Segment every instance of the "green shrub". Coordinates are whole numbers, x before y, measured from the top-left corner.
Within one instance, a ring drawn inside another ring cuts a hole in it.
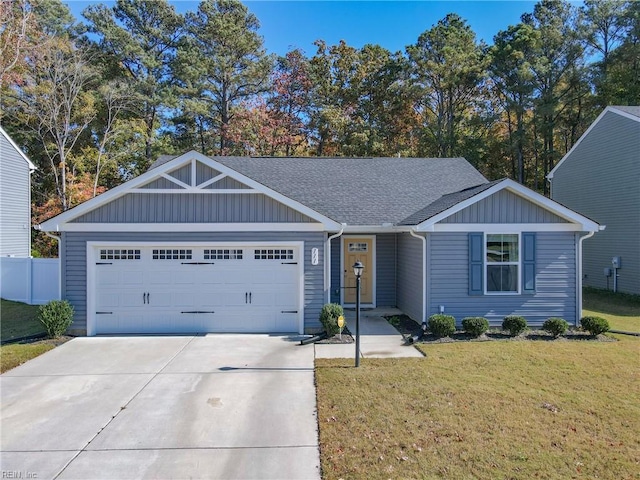
[[[337,322],[339,316],[343,315],[343,309],[341,305],[337,304],[325,304],[322,309],[320,315],[320,320],[326,332],[330,337],[339,333],[340,329]],[[345,323],[346,326],[346,320]]]
[[[65,300],[62,301],[54,300],[40,307],[38,317],[40,321],[44,326],[47,333],[50,337],[54,338],[61,337],[71,325],[73,321],[73,316],[74,310],[71,304]]]
[[[544,331],[551,333],[554,337],[558,337],[566,332],[568,328],[568,323],[564,319],[556,317],[552,317],[547,319],[544,323],[542,327]]]
[[[527,322],[525,318],[521,316],[512,315],[510,316],[506,316],[503,320],[502,329],[509,331],[510,335],[515,336],[519,335],[524,332],[527,328]]]
[[[603,318],[595,316],[586,316],[582,317],[580,321],[583,329],[595,336],[609,331],[610,327],[607,320]]]
[[[489,323],[487,319],[483,317],[467,317],[462,319],[462,326],[464,331],[469,334],[477,337],[483,334],[487,331],[489,327]]]
[[[428,326],[430,331],[435,335],[439,337],[444,337],[452,335],[455,331],[455,319],[453,316],[441,314],[435,314],[430,316],[428,320]]]

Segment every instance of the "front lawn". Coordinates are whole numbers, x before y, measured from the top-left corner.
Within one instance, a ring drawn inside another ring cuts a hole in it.
[[[15,338],[45,333],[44,327],[38,319],[38,312],[39,306],[35,305],[28,305],[23,303],[10,301],[2,299],[0,301],[0,337],[3,341]]]
[[[640,470],[640,385],[638,370],[640,338],[617,336],[618,342],[571,342],[563,339],[547,342],[493,342],[420,345],[427,358],[409,359],[364,359],[359,369],[353,368],[351,360],[316,360],[317,387],[322,473],[325,479],[374,478],[539,478],[556,479],[577,478],[636,479]]]
[[[589,288],[585,288],[583,295],[583,315],[595,315],[607,319],[612,329],[633,332],[640,332],[640,296],[627,294],[615,293],[608,291]]]

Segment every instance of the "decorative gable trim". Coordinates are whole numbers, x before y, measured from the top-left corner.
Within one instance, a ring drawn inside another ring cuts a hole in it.
[[[633,121],[640,122],[640,117],[634,115],[610,106],[605,109],[596,119],[572,147],[569,151],[547,175],[547,179],[550,181],[553,179],[555,172],[559,169],[566,159],[570,157],[574,151],[596,126],[608,112],[613,113],[621,116]]]
[[[500,191],[505,189],[539,206],[564,219],[568,223],[532,224],[521,224],[515,225],[509,224],[509,228],[519,228],[523,231],[599,231],[599,224],[526,187],[510,179],[505,179],[486,190],[449,208],[417,225],[416,231],[421,232],[452,231],[471,231],[479,225],[471,224],[454,224],[438,223],[448,217]],[[483,224],[485,231],[487,227],[495,227],[504,228],[497,224]]]
[[[29,159],[2,127],[0,127],[0,132],[6,139],[9,143],[16,151],[25,161],[28,165],[30,172],[37,170],[37,168]]]
[[[72,224],[74,220],[95,209],[128,194],[149,193],[174,194],[262,194],[320,223],[327,230],[337,230],[341,228],[340,224],[308,207],[281,194],[198,152],[191,151],[147,172],[80,205],[40,224],[36,228],[46,231],[65,231],[80,228]],[[199,183],[197,177],[197,166],[198,162],[220,173],[212,178]],[[217,183],[225,181],[226,178],[230,178],[247,188],[210,188]],[[183,181],[170,174],[186,166],[190,167],[189,180]],[[170,183],[171,188],[143,188],[159,178]],[[291,223],[290,230],[297,230],[301,224]],[[98,228],[96,224],[92,225],[85,224],[85,230],[91,231],[91,226]],[[114,224],[113,229],[122,228],[122,225]],[[212,231],[216,229],[215,224],[209,224]],[[172,224],[165,224],[164,228],[170,228]],[[204,223],[199,228],[207,228]],[[151,225],[146,225],[147,229],[152,229]],[[110,228],[105,225],[99,229]],[[234,224],[227,224],[231,229]],[[185,229],[183,224],[180,228]]]

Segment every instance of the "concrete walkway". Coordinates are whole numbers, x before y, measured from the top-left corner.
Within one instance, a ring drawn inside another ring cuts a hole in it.
[[[361,310],[360,323],[360,349],[362,358],[387,358],[410,357],[423,357],[422,353],[411,345],[406,345],[402,336],[383,316],[402,315],[402,311],[392,308],[377,309]],[[355,358],[355,344],[315,344],[315,358]],[[354,309],[345,310],[345,319],[351,333],[355,336],[356,324],[356,313]]]

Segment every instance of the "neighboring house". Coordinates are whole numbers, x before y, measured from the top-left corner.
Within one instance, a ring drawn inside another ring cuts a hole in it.
[[[31,194],[30,175],[36,169],[34,165],[18,147],[4,130],[0,126],[0,257],[30,257],[31,253]]]
[[[583,284],[594,287],[612,289],[622,292],[640,294],[640,106],[615,106],[606,108],[572,148],[548,175],[553,199],[605,226],[605,230],[584,242],[583,270]],[[619,269],[614,270],[613,257],[620,259]]]
[[[107,333],[244,332],[315,332],[322,329],[318,319],[322,305],[330,300],[350,307],[355,303],[354,278],[351,266],[358,259],[365,265],[361,296],[363,307],[397,306],[418,322],[442,310],[460,320],[466,316],[487,316],[495,326],[508,314],[524,315],[532,325],[554,315],[577,324],[581,311],[580,261],[582,236],[598,230],[598,224],[510,180],[488,181],[464,159],[368,158],[270,158],[208,157],[191,151],[176,158],[162,157],[148,172],[41,224],[41,230],[60,233],[63,280],[62,295],[76,307],[74,329],[91,335]]]

